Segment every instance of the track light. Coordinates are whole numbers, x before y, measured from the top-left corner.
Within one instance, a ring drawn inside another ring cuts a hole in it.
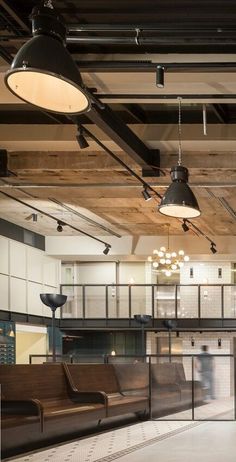
[[[216,244],[213,242],[211,242],[211,246],[210,249],[212,253],[213,254],[217,253],[217,249],[215,248]]]
[[[190,231],[189,230],[189,226],[187,224],[185,219],[184,219],[182,224],[182,228],[184,232]]]
[[[28,221],[32,220],[33,222],[37,222],[38,220],[38,215],[35,213],[33,213],[31,214],[24,219]]]
[[[64,223],[58,220],[57,223],[58,227],[57,225],[57,231],[59,232],[63,232],[63,229]]]
[[[83,134],[83,129],[80,125],[78,128],[78,132],[76,136],[77,141],[80,147],[80,149],[85,149],[85,148],[89,147],[89,145],[86,139]]]
[[[144,188],[142,192],[143,198],[144,196],[145,201],[148,201],[152,199],[152,197],[148,191],[147,188]]]
[[[46,0],[38,6],[34,7],[31,16],[33,37],[22,46],[16,55],[12,63],[11,68],[5,75],[5,83],[9,90],[17,97],[26,102],[46,110],[58,113],[69,114],[77,114],[87,112],[90,108],[90,97],[87,90],[84,85],[78,67],[65,47],[66,35],[66,28],[63,19],[53,8],[50,0]]]
[[[195,341],[193,337],[191,337],[191,346],[194,347],[195,345]]]
[[[109,252],[111,248],[111,246],[110,245],[106,245],[104,250],[103,253],[105,255],[107,255]]]
[[[222,342],[221,338],[218,338],[218,348],[221,348],[222,344]]]
[[[159,65],[158,64],[156,71],[156,86],[159,88],[163,88],[164,86],[164,70],[165,70],[163,66]]]

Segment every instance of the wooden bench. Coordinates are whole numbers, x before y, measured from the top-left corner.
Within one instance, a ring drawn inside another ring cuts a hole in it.
[[[192,380],[186,380],[183,364],[175,362],[166,362],[162,363],[152,364],[151,369],[151,381],[152,409],[153,415],[166,415],[180,411],[184,408],[190,408],[192,405]],[[200,381],[194,381],[194,405],[198,405],[202,403],[203,399],[202,387]]]
[[[106,397],[103,393],[97,392],[79,392],[73,388],[68,381],[63,368],[62,364],[47,364],[43,365],[2,365],[0,369],[0,379],[2,394],[2,445],[3,451],[15,447],[32,443],[36,441],[50,440],[61,435],[72,434],[79,430],[84,423],[93,421],[97,422],[106,417]]]
[[[95,364],[91,365],[79,364],[64,364],[64,367],[72,387],[79,391],[83,391],[87,390],[93,392],[101,391],[106,395],[107,411],[107,417],[111,417],[131,413],[135,413],[141,416],[147,416],[149,413],[149,402],[148,391],[145,395],[129,393],[129,391],[123,392],[118,381],[114,365],[110,364]]]

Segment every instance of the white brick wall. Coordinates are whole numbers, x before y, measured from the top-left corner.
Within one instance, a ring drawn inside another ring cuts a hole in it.
[[[232,279],[231,262],[195,262],[191,261],[186,263],[180,272],[180,284],[230,284]],[[200,295],[201,305],[201,317],[221,317],[221,288],[213,286],[209,287],[202,286]],[[198,287],[180,287],[180,300],[178,313],[179,317],[196,317],[198,314]],[[228,317],[234,316],[234,311],[236,314],[236,292],[234,288],[228,287],[227,288],[224,295],[225,311],[225,316]],[[218,271],[220,267],[222,272],[222,277],[219,278]],[[193,277],[190,277],[190,268],[193,272]]]

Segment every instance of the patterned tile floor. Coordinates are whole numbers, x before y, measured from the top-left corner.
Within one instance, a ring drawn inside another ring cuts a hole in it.
[[[17,462],[109,462],[120,458],[133,452],[159,442],[165,439],[202,424],[204,422],[195,422],[175,420],[158,421],[150,420],[99,434],[89,437],[72,441],[68,443],[53,447],[9,460]],[[231,400],[218,400],[201,407],[201,418],[230,418],[228,414],[233,408]],[[179,419],[185,418],[187,412],[189,417],[189,411],[183,411],[177,415]],[[177,414],[168,417],[176,419]]]

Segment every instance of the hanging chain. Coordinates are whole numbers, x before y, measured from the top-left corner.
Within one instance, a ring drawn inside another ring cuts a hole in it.
[[[178,97],[179,112],[178,113],[178,165],[181,165],[182,163],[182,152],[181,135],[181,97]]]

